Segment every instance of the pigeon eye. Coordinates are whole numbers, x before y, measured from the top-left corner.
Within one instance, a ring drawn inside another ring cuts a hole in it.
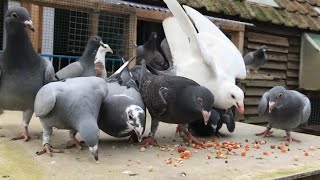
[[[202,105],[203,100],[199,97],[198,96],[197,101]]]
[[[283,95],[283,93],[280,93],[278,96],[280,99]]]
[[[14,11],[11,15],[11,17],[16,18],[17,20],[18,16]]]
[[[98,39],[96,38],[93,40],[98,41]]]
[[[235,99],[235,97],[232,93],[231,98],[234,99]]]

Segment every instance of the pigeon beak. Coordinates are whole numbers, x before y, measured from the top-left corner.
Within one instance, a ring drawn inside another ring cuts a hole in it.
[[[98,145],[96,145],[92,147],[89,147],[90,152],[91,152],[94,157],[96,161],[96,163],[100,163],[98,161]]]
[[[24,21],[24,23],[25,27],[29,29],[34,32],[35,32],[33,25],[33,22],[31,20],[28,20]]]
[[[202,113],[205,125],[207,125],[211,114],[211,111],[209,112],[202,109]]]
[[[143,128],[141,127],[138,127],[134,128],[134,130],[138,139],[139,142],[143,141],[142,140],[142,136]]]
[[[276,104],[277,103],[273,101],[269,101],[269,113],[271,113],[274,108]]]
[[[244,104],[242,103],[238,103],[237,101],[236,106],[236,107],[239,113],[243,114],[244,112]]]

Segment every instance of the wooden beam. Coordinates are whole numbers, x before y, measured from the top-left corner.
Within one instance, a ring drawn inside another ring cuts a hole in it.
[[[266,52],[268,61],[271,60],[276,61],[280,61],[285,62],[289,59],[288,58],[287,54],[279,53],[268,51]]]
[[[289,47],[289,43],[288,38],[277,36],[270,35],[258,33],[249,32],[247,33],[248,39],[248,40],[252,42],[256,42],[268,45],[269,44],[282,46]]]
[[[289,53],[288,56],[288,61],[300,61],[300,55],[298,54],[293,54]]]
[[[284,80],[280,80],[276,81],[275,80],[271,81],[263,80],[243,80],[246,85],[246,86],[259,87],[272,87],[280,85],[285,86],[285,82]]]
[[[233,32],[232,34],[232,38],[231,40],[239,50],[241,53],[242,54],[243,54],[244,46],[244,31],[236,31],[238,32]]]
[[[161,22],[165,19],[171,16],[171,13],[167,12],[160,11],[150,10],[139,8],[135,8],[136,15],[138,19],[138,20],[147,21],[157,22]]]
[[[268,45],[268,47],[267,51],[277,52],[282,53],[286,53],[287,55],[288,51],[288,48],[283,46]],[[259,48],[261,45],[261,43],[252,42],[248,42],[247,47],[250,49],[254,50],[259,49]]]

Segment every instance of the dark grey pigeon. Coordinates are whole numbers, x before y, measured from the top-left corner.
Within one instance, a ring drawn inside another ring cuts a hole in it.
[[[164,38],[161,43],[160,45],[162,52],[164,55],[164,56],[169,64],[169,67],[173,67],[173,60],[169,45],[166,38]]]
[[[92,36],[88,41],[85,50],[79,60],[70,64],[59,71],[55,74],[55,80],[62,80],[68,78],[81,77],[96,76],[96,72],[94,66],[94,62],[97,57],[96,57],[98,50],[99,47],[101,46],[107,50],[105,51],[112,53],[112,49],[106,44],[103,43],[101,37],[97,36]]]
[[[177,131],[189,143],[193,142],[199,144],[203,144],[191,135],[187,128],[189,123],[202,117],[206,123],[209,120],[211,112],[211,107],[213,106],[214,98],[213,94],[206,88],[201,86],[192,80],[183,77],[163,75],[154,75],[148,71],[144,59],[140,65],[133,67],[130,71],[135,80],[138,81],[140,91],[143,101],[147,108],[152,118],[151,123],[151,131],[147,139],[144,140],[145,145],[152,144],[157,145],[156,141],[154,137],[158,127],[159,121],[174,124],[178,124]]]
[[[50,62],[40,57],[35,51],[30,40],[26,29],[34,30],[32,22],[30,19],[28,11],[22,7],[12,7],[7,10],[4,20],[6,35],[6,46],[3,52],[0,56],[0,109],[18,111],[23,111],[23,129],[21,135],[11,140],[23,139],[26,141],[30,139],[30,136],[28,132],[28,126],[34,111],[34,101],[36,94],[41,87],[53,80],[54,70]]]
[[[211,115],[207,125],[200,119],[189,124],[189,129],[194,133],[197,135],[202,136],[210,136],[214,135],[218,137],[223,136],[223,134],[219,132],[219,131],[223,125],[224,124],[226,124],[228,131],[232,133],[234,131],[235,127],[235,121],[234,116],[231,110],[232,109],[225,110],[218,108],[213,107],[211,111]]]
[[[96,77],[79,77],[57,82],[53,82],[42,87],[37,94],[35,101],[35,115],[40,118],[41,123],[43,127],[43,142],[44,150],[37,153],[39,155],[47,152],[50,156],[53,152],[57,152],[51,145],[52,128],[54,127],[60,129],[68,129],[71,137],[71,143],[75,144],[80,149],[82,148],[79,142],[75,137],[77,131],[89,147],[89,149],[97,162],[98,160],[98,151],[99,129],[97,122],[99,111],[103,100],[107,95],[108,91],[107,84],[102,78]]]
[[[263,45],[256,50],[252,52],[247,53],[244,57],[244,61],[247,69],[247,73],[251,73],[252,71],[256,73],[259,73],[257,72],[260,67],[264,65],[267,61],[266,49],[269,48],[265,45]]]
[[[299,125],[307,122],[311,112],[311,104],[309,99],[304,95],[299,92],[292,90],[287,90],[281,86],[275,86],[270,90],[263,95],[260,102],[258,107],[259,115],[268,119],[267,129],[263,132],[255,135],[271,136],[272,134],[271,128],[273,127],[285,130],[286,134],[286,138],[289,142],[294,141],[300,142],[300,140],[293,138],[290,133],[293,129],[299,126]]]
[[[123,137],[130,136],[130,140],[137,141],[135,140],[141,141],[145,128],[146,120],[145,107],[143,102],[137,85],[130,75],[127,66],[129,62],[125,62],[110,78],[106,79],[108,86],[108,94],[103,102],[100,110],[98,124],[100,129],[104,132],[114,137]]]
[[[136,48],[137,64],[140,64],[142,60],[142,59],[146,60],[147,65],[148,65],[158,70],[166,70],[169,68],[169,64],[164,58],[161,53],[157,50],[157,46],[156,42],[157,38],[157,34],[156,32],[152,32],[149,37],[148,41],[147,41],[142,45],[141,45]]]

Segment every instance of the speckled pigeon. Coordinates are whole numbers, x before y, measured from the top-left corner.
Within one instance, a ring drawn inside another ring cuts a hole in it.
[[[136,141],[136,140],[141,141],[143,133],[145,129],[146,120],[145,107],[143,102],[137,85],[130,75],[127,66],[130,61],[127,61],[111,76],[106,80],[108,85],[108,93],[107,97],[103,101],[99,115],[98,125],[101,130],[106,133],[112,136],[117,137],[125,137],[131,135],[129,140]]]
[[[98,151],[99,129],[97,122],[99,111],[103,100],[107,95],[108,91],[107,84],[102,78],[96,77],[77,77],[58,82],[53,82],[42,87],[37,94],[35,101],[35,113],[38,118],[39,116],[43,129],[43,142],[44,150],[38,153],[39,155],[45,153],[50,154],[57,151],[51,147],[51,139],[53,127],[60,129],[68,129],[71,137],[71,143],[75,144],[80,150],[81,146],[75,136],[78,131],[80,135],[89,147],[89,149],[97,162],[98,160]]]
[[[11,140],[23,139],[26,141],[30,139],[30,136],[28,132],[28,126],[34,111],[34,100],[37,93],[40,88],[53,80],[54,70],[51,63],[49,61],[42,58],[35,52],[26,29],[34,30],[32,21],[30,19],[28,11],[22,7],[10,7],[7,11],[4,17],[4,22],[6,34],[6,46],[3,52],[0,56],[0,109],[18,111],[23,111],[23,129],[21,135]]]
[[[195,142],[193,143],[201,144],[202,143],[191,135],[187,128],[187,124],[202,117],[206,123],[209,120],[211,112],[211,108],[214,102],[214,96],[208,89],[187,78],[177,76],[159,75],[154,75],[148,71],[144,60],[142,60],[141,65],[133,67],[130,71],[135,80],[139,82],[139,87],[143,101],[145,104],[152,118],[151,123],[151,131],[148,137],[144,141],[145,145],[152,144],[158,145],[154,137],[158,127],[159,121],[174,124],[178,124],[177,133],[180,133],[188,143]]]
[[[300,140],[293,138],[290,133],[293,129],[299,126],[299,125],[307,122],[311,112],[311,104],[309,99],[304,95],[297,91],[293,90],[287,90],[281,86],[275,86],[263,95],[259,104],[258,110],[260,116],[267,118],[268,122],[267,129],[263,132],[255,135],[271,136],[272,134],[271,128],[273,127],[285,130],[286,134],[286,138],[289,142],[294,141],[300,142]]]

